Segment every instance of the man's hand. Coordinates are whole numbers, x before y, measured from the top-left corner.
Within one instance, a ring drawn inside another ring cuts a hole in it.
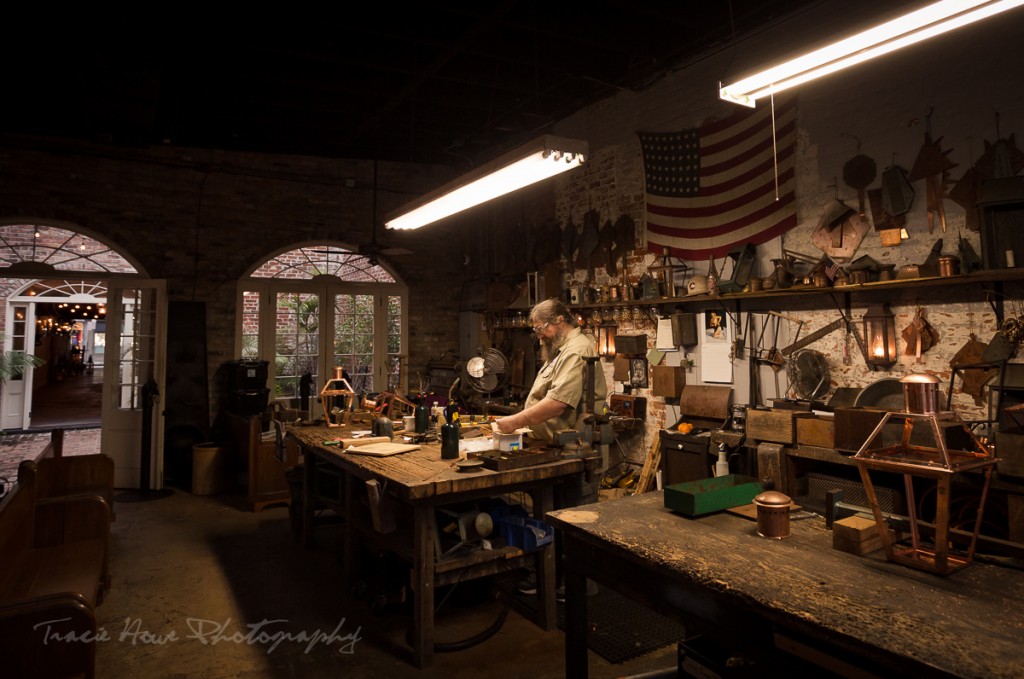
[[[514,422],[514,416],[509,416],[507,417],[501,418],[493,422],[493,423],[502,434],[512,434],[517,428]]]

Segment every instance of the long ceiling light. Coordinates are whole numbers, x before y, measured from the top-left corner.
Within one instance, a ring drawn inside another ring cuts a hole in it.
[[[415,229],[579,166],[584,163],[588,148],[587,142],[548,136],[543,136],[502,156],[402,207],[385,221],[385,227],[392,229]]]
[[[1021,6],[1024,0],[941,0],[917,10],[760,72],[731,84],[720,87],[720,99],[754,107],[757,99],[807,82],[994,15]]]

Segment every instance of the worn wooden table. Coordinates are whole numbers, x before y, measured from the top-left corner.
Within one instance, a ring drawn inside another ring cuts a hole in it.
[[[732,649],[755,647],[780,648],[840,673],[887,676],[1024,677],[1024,573],[1014,567],[978,562],[946,578],[885,561],[881,551],[872,557],[859,557],[831,548],[831,533],[820,518],[792,522],[791,538],[771,541],[757,536],[753,521],[724,512],[693,520],[664,509],[662,492],[656,492],[547,514],[565,551],[567,614],[566,677],[587,677],[587,603],[585,578],[590,578],[633,597]]]
[[[504,471],[482,469],[472,472],[458,471],[451,460],[442,460],[438,444],[424,444],[417,450],[385,457],[347,453],[324,443],[347,434],[344,429],[311,426],[289,428],[287,435],[298,443],[303,453],[305,476],[302,528],[303,544],[311,546],[315,503],[328,505],[343,517],[342,563],[345,581],[351,583],[354,570],[354,550],[357,538],[391,551],[408,561],[412,567],[413,618],[412,651],[415,666],[430,667],[433,658],[434,588],[534,564],[537,572],[538,605],[534,622],[547,631],[557,627],[553,542],[531,553],[512,546],[441,556],[437,550],[436,509],[516,492],[529,493],[535,518],[542,519],[553,507],[553,487],[584,472],[584,463],[576,458]],[[341,484],[338,495],[332,499],[317,490],[326,475],[333,475]],[[370,514],[371,496],[379,491],[381,500]]]

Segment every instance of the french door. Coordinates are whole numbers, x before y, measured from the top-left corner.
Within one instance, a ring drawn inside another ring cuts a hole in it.
[[[0,424],[4,430],[15,429],[28,429],[30,424],[30,411],[26,403],[26,397],[32,393],[33,369],[29,369],[22,371],[13,371],[4,382],[0,406],[3,412],[0,416]],[[8,304],[7,322],[4,336],[3,351],[32,354],[35,341],[35,304],[17,302]]]
[[[272,399],[298,399],[303,376],[309,373],[316,393],[337,367],[344,368],[356,393],[371,393],[401,389],[399,363],[407,339],[403,319],[403,296],[395,287],[297,284],[277,282],[243,292],[242,345],[241,355],[269,361]]]
[[[159,489],[163,487],[163,422],[161,399],[165,391],[165,364],[167,307],[164,281],[149,280],[129,281],[123,279],[110,282],[107,299],[106,347],[101,442],[101,450],[115,460],[115,486],[119,488],[138,488]],[[148,479],[142,479],[143,467],[149,467]]]

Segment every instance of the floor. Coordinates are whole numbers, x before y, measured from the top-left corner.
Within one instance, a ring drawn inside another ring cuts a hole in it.
[[[214,679],[412,677],[541,679],[564,677],[564,634],[559,630],[544,632],[513,611],[497,633],[482,643],[460,651],[436,653],[433,668],[416,670],[406,640],[408,605],[401,601],[399,583],[407,581],[407,568],[379,555],[369,555],[356,587],[341,582],[338,557],[339,531],[328,515],[316,532],[316,547],[305,550],[297,543],[286,506],[272,506],[256,514],[248,510],[241,492],[212,496],[195,495],[172,487],[165,493],[143,494],[124,491],[115,495],[116,520],[112,526],[112,587],[96,614],[100,635],[97,651],[97,679],[205,677]],[[488,580],[439,589],[436,642],[457,642],[473,637],[493,624],[505,607],[495,598]],[[675,646],[669,646],[621,664],[612,664],[591,652],[591,677],[624,677],[675,666]],[[0,436],[0,470],[40,454],[50,435],[46,431]],[[100,429],[67,429],[65,436],[65,454],[98,452]]]
[[[30,430],[49,430],[59,425],[66,429],[80,427],[98,427],[101,422],[101,404],[103,381],[103,368],[96,368],[91,372],[68,376],[58,382],[51,383],[34,390],[30,423]]]
[[[270,507],[256,514],[245,508],[242,495],[198,496],[177,489],[170,495],[149,501],[115,502],[117,517],[112,534],[112,590],[97,612],[99,626],[108,634],[98,647],[97,675],[100,679],[139,677],[285,678],[358,677],[490,677],[544,679],[564,676],[563,632],[544,632],[513,611],[495,636],[467,650],[436,654],[433,668],[415,670],[405,639],[408,610],[394,595],[404,570],[385,558],[370,558],[359,589],[340,582],[337,527],[329,522],[317,529],[316,547],[307,550],[297,545],[286,506]],[[470,583],[437,592],[437,601],[445,600],[437,619],[437,641],[454,642],[472,637],[489,626],[503,610],[484,580],[481,587]],[[591,653],[593,677],[620,677],[671,667],[675,662],[675,647],[668,647],[616,666]]]

